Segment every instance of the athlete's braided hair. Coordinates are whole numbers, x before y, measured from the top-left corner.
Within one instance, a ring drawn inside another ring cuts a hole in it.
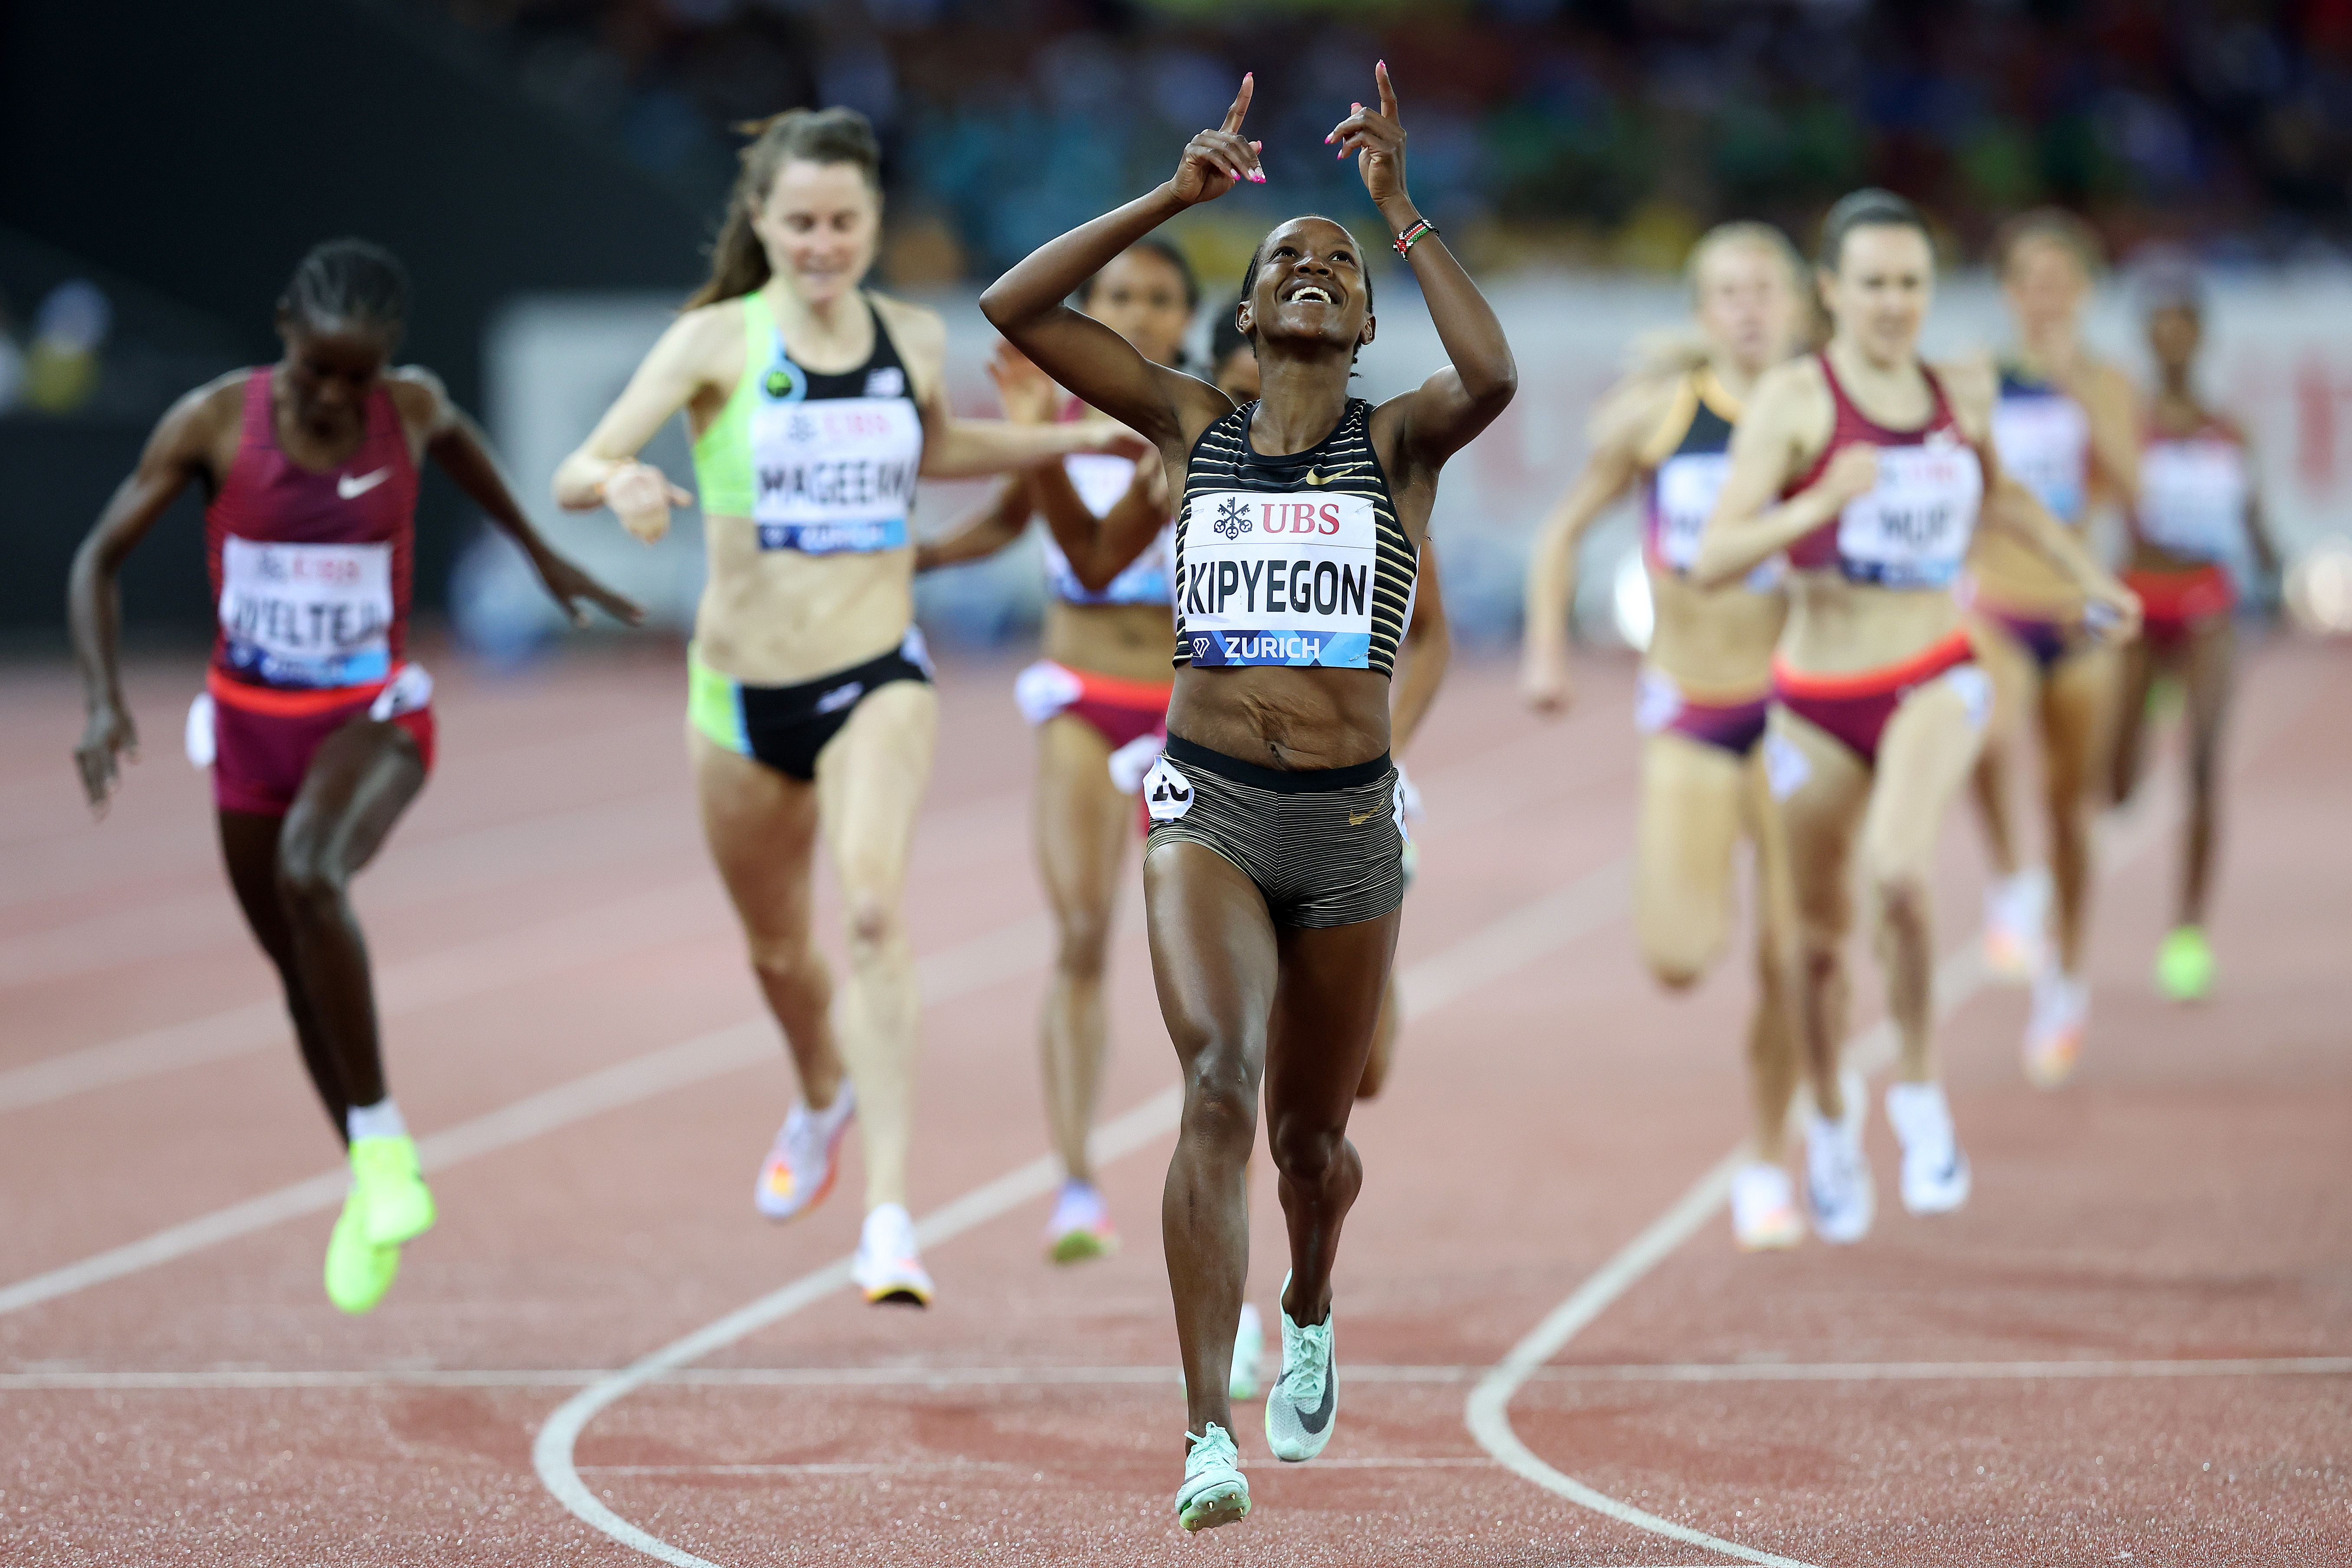
[[[754,210],[765,200],[782,164],[795,159],[820,164],[856,165],[879,201],[881,151],[870,121],[856,110],[837,107],[822,110],[798,109],[735,127],[753,138],[740,153],[740,165],[723,223],[711,248],[711,275],[685,303],[688,310],[748,295],[762,287],[772,274],[767,253],[752,224]]]
[[[283,314],[315,328],[331,323],[362,325],[380,331],[390,345],[396,345],[404,331],[409,301],[409,284],[404,268],[390,251],[371,242],[352,237],[324,242],[313,247],[300,261],[278,305]]]

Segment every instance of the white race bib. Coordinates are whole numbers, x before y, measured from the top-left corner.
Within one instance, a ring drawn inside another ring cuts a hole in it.
[[[1173,523],[1170,523],[1140,554],[1100,590],[1088,590],[1079,581],[1048,528],[1044,536],[1043,549],[1049,586],[1055,596],[1065,602],[1082,605],[1169,604],[1171,596]],[[1064,467],[1080,500],[1097,518],[1106,517],[1129,489],[1137,468],[1133,460],[1109,454],[1074,454],[1064,458]]]
[[[1179,602],[1192,663],[1197,667],[1275,665],[1368,668],[1378,531],[1372,498],[1360,495],[1324,495],[1310,490],[1282,495],[1204,491],[1189,500]]]
[[[1995,446],[2003,468],[2021,480],[2055,516],[2070,524],[2079,521],[2084,513],[2089,430],[2088,417],[2079,404],[2064,395],[2045,393],[2003,396],[1995,405],[1991,425]]]
[[[1878,448],[1878,482],[1872,491],[1848,504],[1841,515],[1836,541],[1846,577],[1896,588],[1936,588],[1952,583],[1970,545],[1983,488],[1982,468],[1973,449],[1948,438],[1928,444]]]
[[[905,547],[922,445],[921,421],[913,403],[901,395],[793,401],[758,400],[750,413],[749,430],[754,480],[753,518],[761,548],[818,554],[879,552]]]
[[[1676,573],[1687,574],[1695,564],[1706,522],[1712,512],[1729,468],[1728,454],[1696,453],[1670,456],[1656,470],[1654,488],[1657,552],[1662,562]]]
[[[227,667],[274,687],[335,688],[384,680],[390,672],[389,636],[394,616],[391,543],[325,543],[255,542],[231,534],[224,540],[218,615]]]
[[[2211,439],[2156,441],[2146,448],[2141,458],[2139,530],[2149,542],[2178,555],[2206,561],[2223,560],[2234,550],[2242,532],[2250,495],[2243,454],[2235,443]]]

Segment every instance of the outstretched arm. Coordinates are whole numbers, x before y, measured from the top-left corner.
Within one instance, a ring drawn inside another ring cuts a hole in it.
[[[521,548],[547,590],[576,625],[585,625],[591,605],[629,626],[643,624],[644,608],[610,590],[549,546],[517,503],[478,425],[449,398],[439,378],[421,367],[407,367],[394,374],[404,408],[424,433],[425,451],[498,529]]]
[[[1186,146],[1174,177],[1151,192],[1048,242],[1004,274],[982,295],[981,308],[992,324],[1052,377],[1085,402],[1130,427],[1166,452],[1182,444],[1190,421],[1213,419],[1233,408],[1230,400],[1204,383],[1150,363],[1115,331],[1068,307],[1067,299],[1100,268],[1179,212],[1224,195],[1244,179],[1263,183],[1256,143],[1244,139],[1240,131],[1255,86],[1247,74],[1219,130],[1202,132]]]
[[[1592,449],[1582,470],[1547,516],[1536,537],[1525,586],[1521,697],[1531,708],[1549,716],[1564,712],[1574,700],[1570,663],[1570,619],[1575,597],[1579,550],[1583,533],[1640,477],[1639,444],[1643,434],[1658,423],[1659,382],[1643,382],[1621,388],[1603,406],[1593,423]]]
[[[1406,255],[1450,363],[1403,399],[1400,449],[1415,466],[1433,471],[1492,422],[1509,403],[1517,388],[1516,364],[1497,318],[1477,288],[1433,228],[1412,243]],[[1423,220],[1406,188],[1404,132],[1399,120],[1397,100],[1384,61],[1375,64],[1378,110],[1360,104],[1326,137],[1343,158],[1354,151],[1368,192],[1394,237],[1403,237]]]
[[[1839,515],[1849,502],[1869,492],[1876,484],[1876,447],[1862,444],[1841,450],[1815,481],[1795,496],[1775,502],[1784,484],[1808,455],[1821,450],[1833,416],[1819,368],[1809,359],[1779,365],[1760,378],[1731,437],[1729,470],[1701,538],[1689,576],[1703,588],[1729,583]]]
[[[917,542],[914,570],[920,573],[982,559],[1005,549],[1020,537],[1032,512],[1028,476],[1017,472],[1001,479],[988,502],[936,539]]]
[[[583,445],[560,464],[551,482],[556,502],[567,510],[589,510],[608,503],[630,532],[647,544],[667,534],[671,508],[691,503],[693,496],[635,456],[667,422],[686,406],[706,383],[706,366],[726,335],[738,331],[724,304],[688,311],[666,329],[622,393]]]
[[[208,479],[207,452],[219,432],[217,397],[226,384],[215,383],[184,395],[159,421],[132,472],[118,486],[74,557],[67,589],[69,629],[75,661],[84,687],[88,723],[74,757],[92,813],[102,817],[118,776],[121,754],[137,758],[137,732],[123,703],[119,675],[120,571],[122,562],[192,479]]]
[[[1106,514],[1097,518],[1079,495],[1066,468],[1057,465],[1038,468],[1032,475],[1032,496],[1082,588],[1099,593],[1150,548],[1170,519],[1164,466],[1156,461],[1139,461],[1129,485]]]
[[[2105,623],[2097,629],[2116,641],[2128,641],[2139,634],[2142,609],[2138,598],[2105,569],[2077,532],[2059,521],[2022,482],[2000,468],[1988,441],[1979,447],[1988,481],[1981,516],[1985,524],[2012,533],[2042,555],[2086,595],[2092,614]]]

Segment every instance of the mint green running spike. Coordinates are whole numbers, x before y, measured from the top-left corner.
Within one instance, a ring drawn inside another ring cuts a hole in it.
[[[2156,985],[2166,997],[2176,1002],[2203,1001],[2210,994],[2215,977],[2216,963],[2201,926],[2182,925],[2169,932],[2161,945],[2155,967]]]

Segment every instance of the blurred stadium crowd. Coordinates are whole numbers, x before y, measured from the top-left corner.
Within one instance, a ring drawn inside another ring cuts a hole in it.
[[[898,223],[888,270],[902,284],[990,276],[1043,239],[1157,179],[1183,137],[1216,118],[1244,68],[1259,73],[1262,136],[1299,154],[1276,163],[1286,202],[1348,203],[1347,172],[1305,155],[1364,85],[1363,61],[1386,57],[1407,96],[1418,192],[1484,267],[1533,260],[1670,269],[1703,227],[1728,215],[1769,216],[1802,235],[1827,202],[1860,183],[1882,183],[1919,199],[1948,225],[1956,255],[1979,259],[2002,216],[2047,201],[2085,211],[2121,253],[2154,238],[2191,243],[2213,260],[2313,261],[2352,247],[2352,0],[408,0],[447,8],[541,100],[620,142],[632,160],[716,204],[731,170],[729,123],[800,103],[847,102],[887,130]]]

